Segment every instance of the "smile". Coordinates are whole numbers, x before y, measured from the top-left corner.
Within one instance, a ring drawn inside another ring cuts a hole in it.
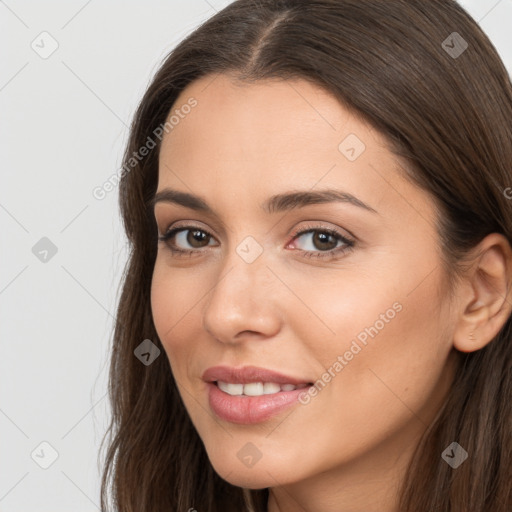
[[[243,384],[239,383],[230,383],[222,381],[217,381],[216,383],[219,389],[232,396],[258,396],[274,394],[281,392],[287,392],[307,387],[307,384],[293,385],[295,384],[280,384],[272,382],[255,382]]]
[[[290,407],[299,403],[299,395],[307,390],[312,384],[310,381],[264,368],[252,366],[237,367],[227,366],[216,366],[208,368],[203,374],[202,379],[206,385],[209,406],[213,413],[220,419],[233,423],[247,425],[266,421]]]

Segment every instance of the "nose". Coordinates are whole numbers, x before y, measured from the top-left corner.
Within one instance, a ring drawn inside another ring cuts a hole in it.
[[[250,263],[246,262],[233,250],[219,270],[217,277],[205,302],[203,314],[203,325],[205,330],[218,341],[229,344],[236,344],[245,339],[259,338],[263,339],[274,336],[280,329],[282,320],[278,304],[279,288],[283,286],[268,267],[263,253],[254,261]]]

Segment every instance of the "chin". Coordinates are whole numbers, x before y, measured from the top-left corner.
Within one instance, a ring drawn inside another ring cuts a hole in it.
[[[226,461],[225,454],[220,456],[220,460],[210,460],[215,471],[222,479],[235,486],[256,490],[275,486],[279,484],[289,483],[286,477],[290,477],[288,469],[283,473],[282,469],[276,468],[267,462],[260,460],[251,467],[247,467],[241,461],[239,464]]]
[[[234,470],[230,473],[222,474],[217,472],[222,479],[234,486],[256,490],[276,486],[276,481],[280,481],[279,477],[273,478],[265,471],[253,472],[252,468],[244,471]]]

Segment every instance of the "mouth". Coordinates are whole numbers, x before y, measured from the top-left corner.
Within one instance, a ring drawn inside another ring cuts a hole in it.
[[[276,393],[293,391],[297,389],[303,389],[313,384],[307,383],[296,385],[290,383],[280,384],[273,382],[255,382],[243,384],[244,383],[233,383],[222,381],[214,381],[214,384],[222,391],[232,396],[259,396],[276,394]]]
[[[220,366],[207,369],[202,376],[207,385],[208,399],[211,410],[219,418],[228,422],[246,425],[264,422],[276,416],[291,406],[298,404],[300,395],[313,385],[312,382],[289,376],[267,369],[249,366],[240,368]]]

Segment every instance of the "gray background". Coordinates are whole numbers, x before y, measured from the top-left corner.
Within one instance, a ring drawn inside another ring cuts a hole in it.
[[[0,196],[0,346],[0,512],[93,512],[99,509],[100,469],[97,464],[99,444],[107,426],[110,411],[106,391],[109,349],[121,274],[127,255],[117,204],[117,187],[99,201],[91,192],[119,170],[128,128],[135,108],[157,66],[178,41],[230,1],[203,0],[131,2],[109,1],[31,2],[10,0],[0,2],[0,32],[2,55],[0,62],[0,98],[2,166]],[[498,49],[508,69],[512,74],[512,0],[470,0],[461,2],[482,27]]]

